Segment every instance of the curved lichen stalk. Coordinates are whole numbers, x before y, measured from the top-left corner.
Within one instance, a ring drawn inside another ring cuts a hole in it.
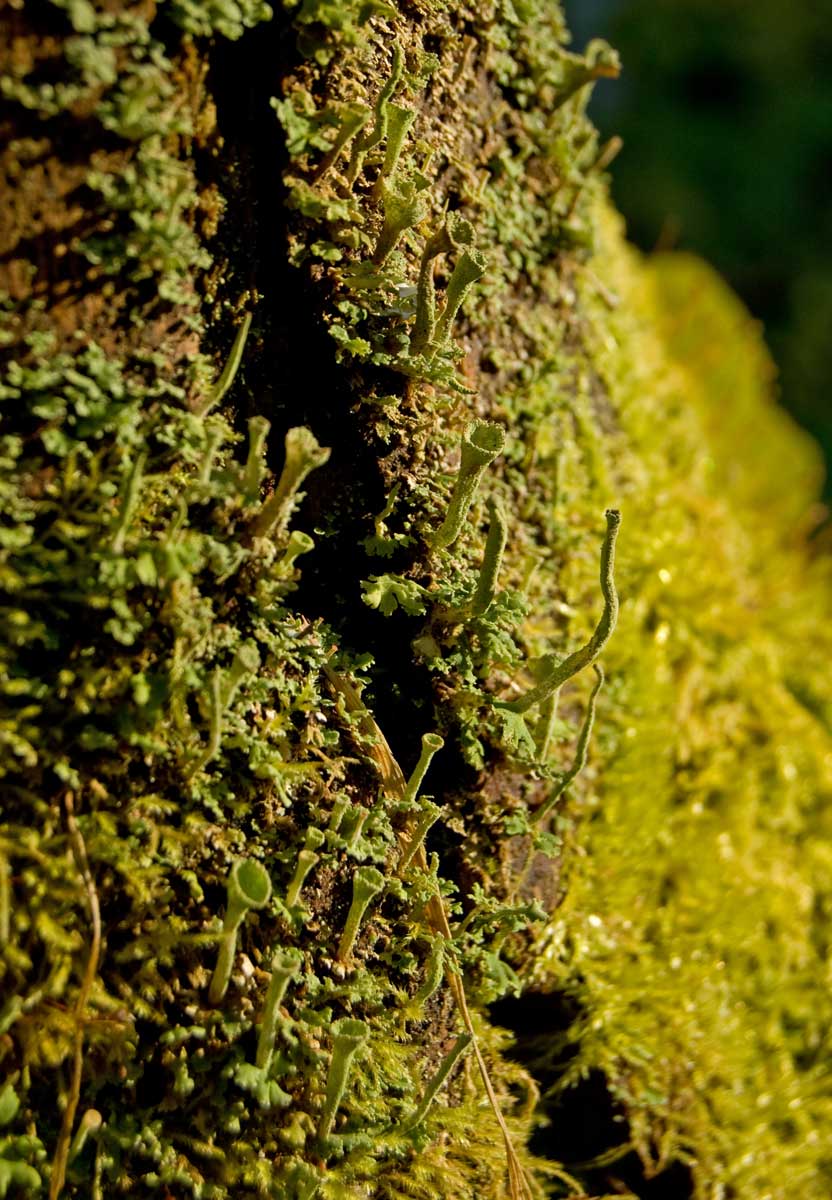
[[[387,135],[389,120],[389,103],[402,77],[404,64],[401,46],[396,41],[393,46],[393,57],[390,75],[382,87],[375,105],[375,119],[372,130],[366,134],[362,133],[354,141],[352,154],[347,173],[347,181],[352,188],[362,170],[366,154],[381,143]]]
[[[595,661],[611,637],[617,622],[619,604],[614,577],[615,546],[621,520],[620,511],[608,508],[605,515],[607,527],[601,550],[600,583],[604,604],[604,610],[596,628],[588,642],[552,668],[542,682],[515,701],[495,701],[495,706],[519,714],[525,713],[533,706],[545,702],[568,680]]]
[[[534,824],[540,824],[559,799],[571,785],[586,765],[589,745],[595,718],[597,699],[605,679],[603,668],[596,662],[592,667],[596,674],[596,680],[589,697],[586,714],[579,735],[572,765],[559,781],[548,798],[534,813],[531,819]]]
[[[560,799],[586,766],[590,741],[594,723],[598,696],[604,683],[605,677],[603,668],[596,662],[593,666],[596,677],[587,705],[587,709],[577,741],[572,764],[558,781],[547,798],[530,816],[529,820],[532,827],[541,825]],[[515,893],[520,892],[527,877],[534,857],[535,849],[534,837],[532,837],[514,889]]]
[[[436,1096],[441,1089],[451,1072],[464,1054],[469,1050],[473,1039],[472,1034],[466,1032],[458,1037],[454,1044],[445,1056],[436,1072],[426,1088],[422,1098],[416,1108],[401,1124],[398,1131],[404,1133],[418,1126],[425,1118]]]

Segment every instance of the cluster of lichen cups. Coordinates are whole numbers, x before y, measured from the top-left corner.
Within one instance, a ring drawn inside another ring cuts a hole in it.
[[[372,194],[383,203],[384,219],[372,259],[382,266],[405,231],[420,224],[429,214],[421,183],[393,179],[403,142],[414,116],[412,110],[389,102],[402,70],[401,56],[396,46],[392,74],[376,104],[374,125],[364,134],[371,111],[354,112],[319,173],[324,173],[350,139],[355,138],[347,177],[350,185],[357,179],[367,153],[387,137],[387,153]],[[464,220],[452,214],[425,246],[419,273],[416,320],[411,334],[410,353],[433,357],[450,342],[452,325],[469,291],[485,271],[485,259],[473,246],[473,230]],[[475,420],[462,437],[460,464],[443,520],[427,540],[433,553],[449,549],[460,535],[485,471],[504,448],[506,435],[502,425]],[[275,490],[250,525],[255,539],[282,540],[303,479],[329,457],[308,429],[298,428],[287,433],[285,467]],[[218,960],[209,991],[210,1002],[218,1005],[227,990],[240,926],[249,911],[263,908],[271,899],[271,883],[265,869],[254,861],[236,862],[228,880],[228,903]],[[566,679],[595,660],[614,629],[618,603],[611,574],[619,515],[610,511],[602,556],[601,584],[605,602],[604,614],[590,642],[521,698],[501,705],[519,714],[551,697]],[[348,1016],[332,1024],[332,1049],[317,1130],[319,1146],[327,1147],[356,1054],[370,1037],[367,1023]],[[423,848],[428,831],[441,814],[439,806],[427,800],[417,805],[420,788],[433,756],[444,744],[437,734],[423,736],[421,756],[402,793],[402,808],[413,817],[400,849],[398,872],[403,875]],[[256,1070],[269,1074],[282,1002],[290,981],[303,963],[300,951],[275,951],[257,1042]],[[489,528],[478,585],[466,608],[468,617],[482,616],[494,601],[507,534],[506,516],[497,501],[489,500]],[[336,961],[349,966],[367,910],[386,885],[383,874],[373,865],[360,865],[353,873],[351,902],[336,952]],[[436,1094],[473,1041],[468,1031],[457,1039],[412,1112],[399,1124],[399,1132],[407,1132],[423,1120]],[[295,909],[327,835],[313,827],[308,830],[284,898],[287,909]],[[262,455],[269,423],[257,419],[250,427],[250,449],[243,490],[250,504],[260,487]],[[435,935],[423,983],[413,1001],[428,996],[439,986],[447,964],[444,938]],[[348,814],[345,803],[333,815],[331,827],[348,848],[356,846],[367,812],[360,808]],[[443,311],[437,316],[433,274],[436,257],[455,250],[458,254],[448,283]],[[291,533],[280,566],[290,571],[296,558],[314,546],[307,534]],[[239,653],[220,696],[226,706],[232,699],[239,677],[256,668]],[[583,766],[592,718],[588,718],[577,758]]]
[[[225,996],[231,978],[239,932],[248,913],[265,909],[272,897],[272,882],[264,865],[250,858],[234,861],[227,880],[227,902],[216,963],[207,994],[211,1005],[218,1006]],[[261,1016],[254,1066],[243,1064],[237,1069],[238,1080],[260,1097],[261,1105],[267,1108],[275,1103],[286,1104],[290,1099],[267,1080],[274,1057],[275,1038],[281,1023],[281,1008],[289,983],[301,969],[303,958],[301,950],[278,948],[271,957],[271,973]],[[345,1017],[332,1025],[332,1048],[323,1103],[317,1127],[317,1139],[323,1148],[328,1144],[337,1111],[344,1094],[354,1056],[369,1037],[369,1027],[364,1021]],[[376,867],[364,865],[355,870],[352,880],[352,900],[338,946],[337,961],[350,963],[358,934],[370,903],[382,892],[386,880]],[[305,880],[316,863],[326,835],[314,827],[308,831],[284,900],[289,909],[297,907]],[[424,734],[420,758],[403,790],[404,808],[412,809],[433,756],[443,746],[443,739],[436,734]],[[400,856],[399,871],[404,873],[440,810],[435,804],[422,805],[408,843]],[[419,1121],[470,1039],[463,1038],[446,1061],[407,1124],[408,1128]],[[445,956],[431,955],[430,992],[438,986]],[[333,813],[333,822],[342,828],[349,806],[345,801]],[[362,825],[359,813],[347,829],[348,841],[354,841]]]

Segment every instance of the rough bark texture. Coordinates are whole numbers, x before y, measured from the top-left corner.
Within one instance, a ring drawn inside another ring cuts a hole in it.
[[[272,17],[261,3],[119,4],[56,0],[3,11],[2,311],[2,807],[0,819],[0,1195],[222,1197],[690,1196],[710,1200],[827,1197],[832,1183],[829,949],[832,866],[828,560],[812,543],[818,458],[770,401],[771,368],[754,325],[706,266],[681,255],[638,261],[606,204],[603,172],[615,147],[600,147],[584,112],[589,86],[619,67],[603,42],[576,56],[552,0],[492,4],[305,0]],[[584,669],[542,704],[511,706],[589,639],[603,613],[598,579],[606,507],[620,509],[618,627],[603,652],[606,681]],[[472,502],[451,531],[472,442],[486,448]],[[419,788],[405,786],[428,733],[443,740]]]

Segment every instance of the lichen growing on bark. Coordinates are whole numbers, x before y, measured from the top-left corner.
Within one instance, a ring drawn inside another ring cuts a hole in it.
[[[266,5],[178,3],[125,10],[58,2],[15,16],[3,92],[15,147],[2,166],[21,194],[4,271],[2,411],[2,810],[0,814],[0,1195],[301,1197],[603,1196],[670,1168],[681,1196],[828,1196],[832,1096],[823,1064],[829,1041],[830,693],[825,675],[829,565],[809,544],[817,458],[771,403],[771,371],[756,329],[704,266],[679,256],[639,262],[609,212],[602,169],[611,160],[583,113],[589,86],[619,69],[603,42],[574,55],[552,3],[303,3],[269,20]],[[590,1164],[557,1139],[590,1078],[612,1108],[612,1134],[599,1118]],[[488,1013],[496,999],[538,996],[541,1036],[510,1036]],[[610,517],[597,588],[605,509],[622,511],[613,635]],[[602,649],[606,676],[557,674],[562,659],[586,668]],[[87,218],[47,266],[38,247]],[[467,479],[464,439],[482,453]],[[84,134],[74,157],[65,148],[68,127]]]

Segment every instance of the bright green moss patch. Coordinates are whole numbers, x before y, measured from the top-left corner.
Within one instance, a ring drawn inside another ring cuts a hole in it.
[[[581,1015],[564,1037],[540,1050],[541,1061],[557,1062],[567,1042],[577,1052],[556,1086],[566,1089],[587,1071],[601,1069],[628,1116],[630,1142],[655,1170],[678,1156],[691,1165],[696,1195],[787,1196],[798,1181],[802,1194],[821,1197],[830,1186],[825,1141],[832,1111],[822,1032],[830,1018],[826,957],[830,884],[827,807],[832,763],[829,722],[799,698],[818,689],[815,654],[825,659],[824,609],[830,581],[825,565],[810,573],[794,516],[808,511],[817,479],[817,454],[770,403],[770,367],[745,313],[701,264],[669,257],[644,268],[607,240],[597,269],[622,300],[615,314],[597,307],[594,356],[630,443],[614,464],[630,521],[622,536],[622,622],[606,657],[612,685],[601,705],[599,776],[580,825],[585,856],[574,858],[565,902],[543,939],[534,979],[577,1000]]]

